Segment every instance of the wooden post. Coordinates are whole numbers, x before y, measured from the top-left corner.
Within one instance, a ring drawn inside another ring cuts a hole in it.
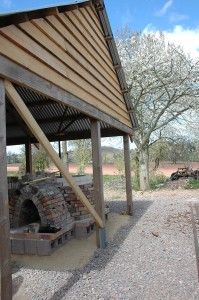
[[[5,81],[6,94],[13,105],[27,125],[33,134],[49,156],[67,181],[74,192],[79,198],[79,199],[87,209],[101,229],[104,227],[103,221],[101,219],[82,191],[76,183],[70,174],[52,146],[43,132],[35,120],[23,101],[13,86],[9,81]]]
[[[100,122],[99,121],[91,119],[91,129],[92,149],[93,171],[94,194],[94,198],[95,206],[96,211],[102,220],[103,222],[103,227],[105,228],[100,229],[96,224],[96,236],[97,246],[101,248],[105,248],[106,247],[105,226],[105,220],[104,199],[103,185],[102,166],[101,144]]]
[[[30,139],[28,139],[25,145],[25,149],[26,161],[26,173],[32,173],[32,149],[30,141]]]
[[[10,261],[10,251],[11,253],[10,244],[10,235],[9,214],[8,193],[7,176],[7,172],[6,149],[6,123],[5,92],[4,81],[0,78],[0,172],[1,176],[0,181],[0,273],[1,277],[0,292],[0,299],[7,300],[12,300],[12,281]]]
[[[133,209],[132,192],[132,188],[131,173],[131,169],[130,152],[129,136],[130,135],[126,134],[123,136],[124,154],[125,169],[126,187],[127,205],[127,211],[129,215],[132,215],[133,213]]]

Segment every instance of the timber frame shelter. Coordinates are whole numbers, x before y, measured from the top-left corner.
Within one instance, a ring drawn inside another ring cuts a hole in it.
[[[87,1],[77,1],[67,4],[28,11],[0,15],[0,172],[1,176],[0,187],[0,242],[1,276],[0,295],[3,300],[12,299],[12,287],[10,259],[9,214],[7,178],[6,146],[25,144],[26,148],[26,171],[31,173],[31,143],[40,143],[74,191],[93,217],[97,225],[96,235],[98,247],[105,247],[104,199],[102,173],[101,137],[123,136],[124,146],[127,204],[127,212],[132,215],[132,195],[129,139],[138,126],[137,121],[130,97],[106,11],[103,0],[89,0]],[[82,139],[91,138],[92,145],[95,210],[91,205],[73,179],[50,143],[56,141]]]

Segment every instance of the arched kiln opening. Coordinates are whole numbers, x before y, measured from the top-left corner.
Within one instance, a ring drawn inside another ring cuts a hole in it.
[[[58,188],[51,183],[46,182],[44,183],[36,183],[31,185],[27,185],[23,186],[10,196],[10,218],[11,228],[16,228],[20,227],[25,226],[32,223],[39,223],[41,227],[45,227],[50,225],[59,228],[65,229],[65,228],[71,220],[72,222],[71,215],[68,210],[66,202],[63,196]]]
[[[33,202],[32,200],[26,199],[22,204],[19,216],[19,227],[27,225],[31,223],[41,223],[41,219],[39,215],[39,213],[37,208]]]

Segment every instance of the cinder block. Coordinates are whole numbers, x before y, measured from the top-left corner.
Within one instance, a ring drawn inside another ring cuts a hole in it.
[[[37,240],[29,239],[28,239],[24,241],[25,249],[25,254],[37,254]]]
[[[51,255],[52,250],[51,247],[51,241],[47,240],[37,240],[37,254],[40,255]]]
[[[11,239],[11,252],[14,254],[24,254],[25,252],[25,250],[24,239],[12,238]]]
[[[58,246],[58,240],[54,240],[52,241],[51,242],[51,249],[53,250],[57,248]]]

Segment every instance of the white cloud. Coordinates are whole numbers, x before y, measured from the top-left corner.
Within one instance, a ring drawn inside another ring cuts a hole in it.
[[[168,0],[164,6],[154,14],[158,15],[156,16],[161,16],[166,14],[167,10],[172,6],[173,2],[173,0]]]
[[[176,45],[180,45],[183,47],[184,51],[188,53],[194,58],[199,57],[199,28],[191,29],[186,29],[179,25],[178,25],[176,26],[175,26],[172,32],[170,32],[164,31],[165,36]]]
[[[188,52],[192,58],[199,58],[199,27],[194,29],[184,28],[182,26],[178,25],[174,27],[172,31],[163,31],[164,34],[167,39],[176,45],[180,45],[184,50],[187,54]],[[149,24],[144,30],[143,32],[148,33],[153,32],[157,32],[158,30],[151,25]]]
[[[173,13],[172,13],[169,18],[170,22],[178,22],[184,20],[189,19],[189,17],[190,16],[181,14]]]

